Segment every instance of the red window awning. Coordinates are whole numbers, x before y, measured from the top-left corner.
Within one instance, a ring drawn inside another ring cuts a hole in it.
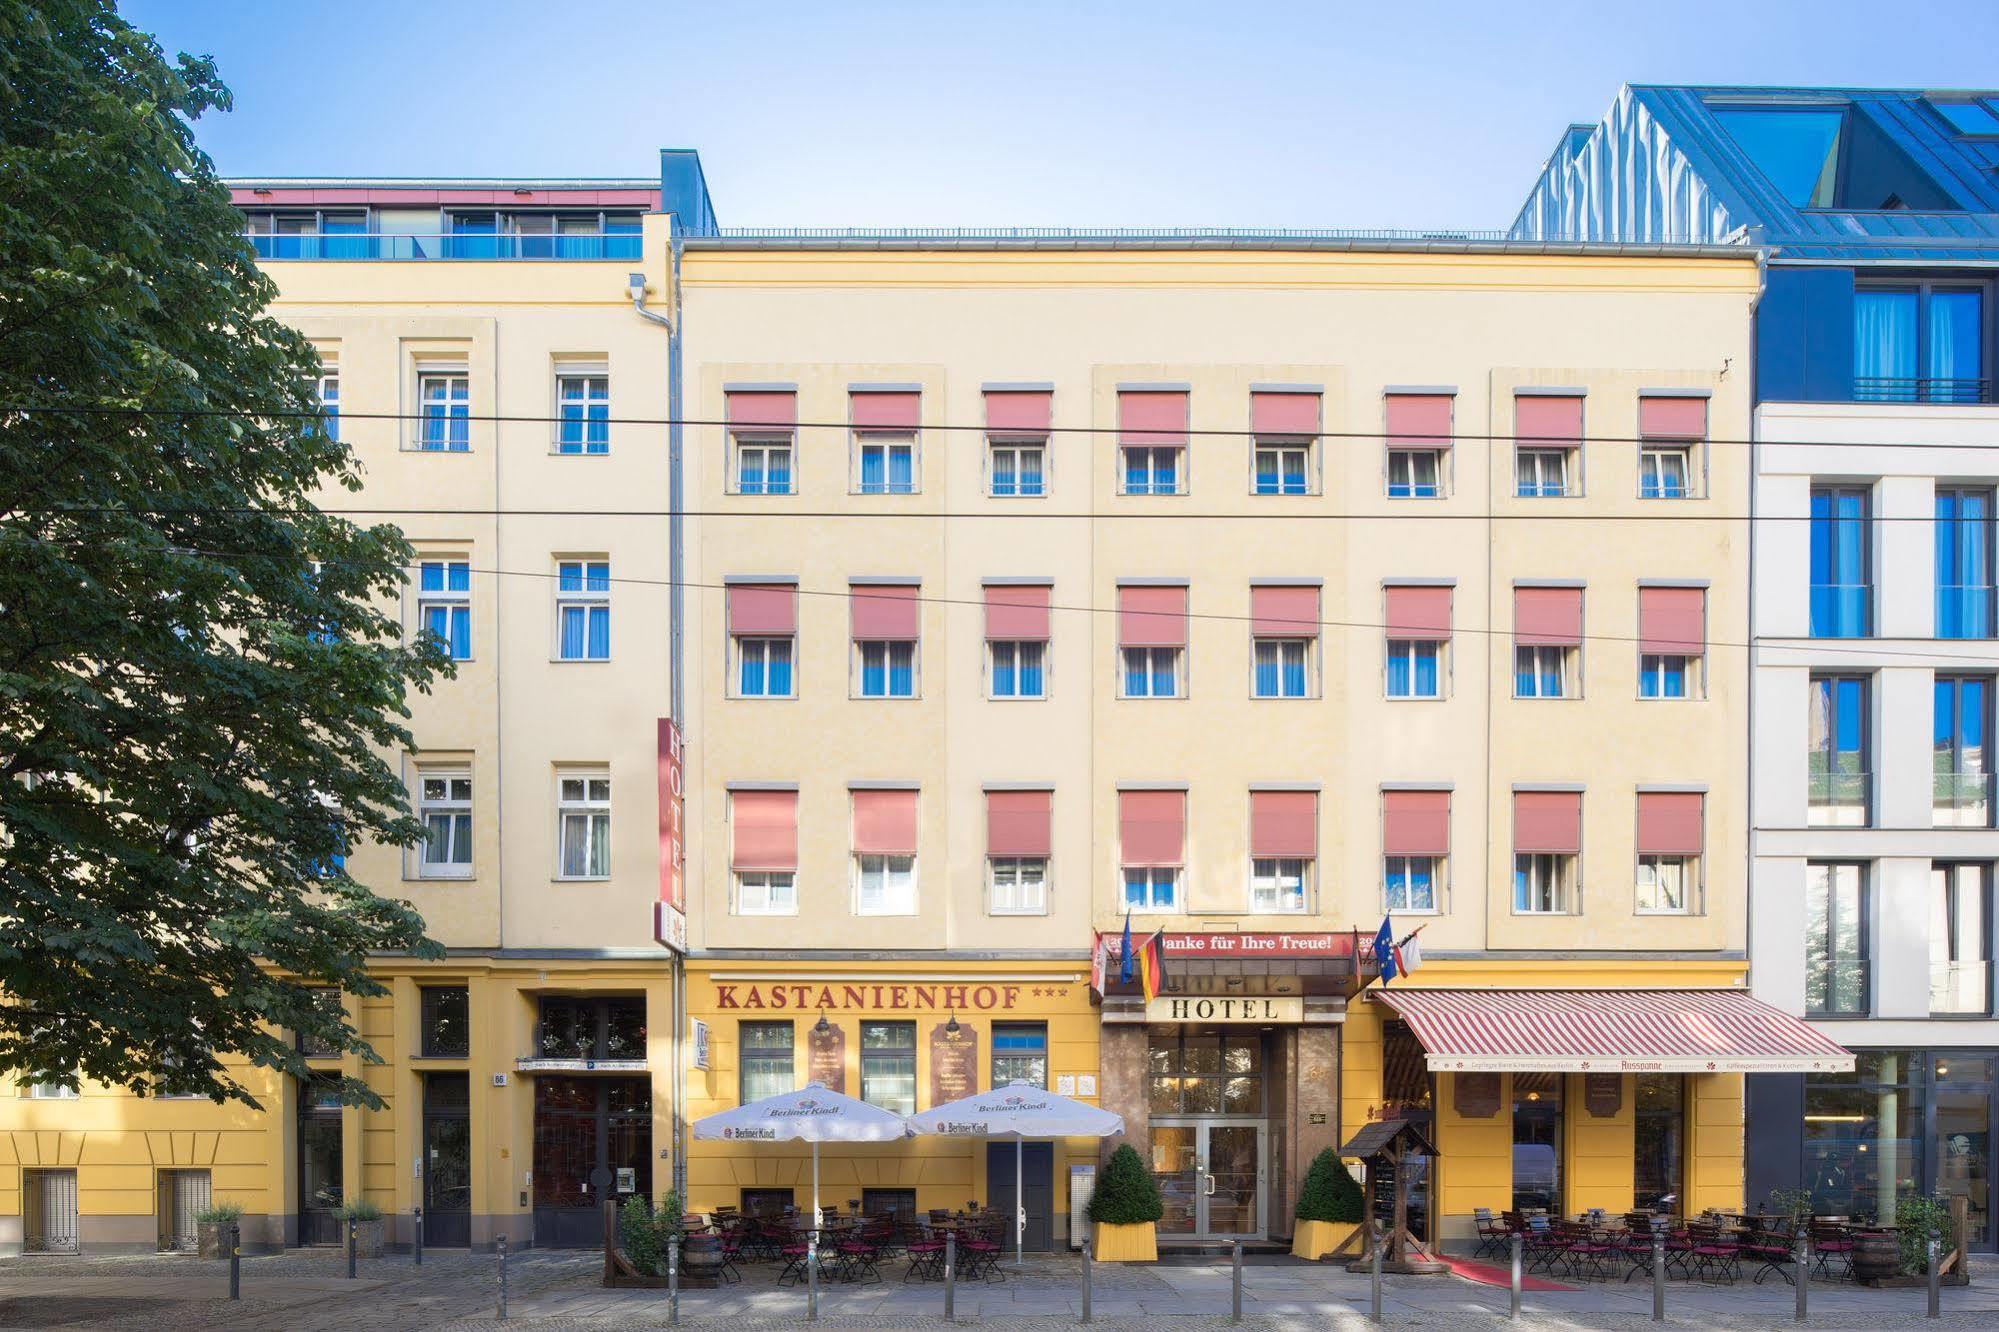
[[[1533,1071],[1706,1073],[1711,1072],[1776,1073],[1851,1071],[1854,1055],[1807,1024],[1739,990],[1704,989],[1614,990],[1392,988],[1371,994],[1407,1023],[1426,1053],[1430,1071]]]

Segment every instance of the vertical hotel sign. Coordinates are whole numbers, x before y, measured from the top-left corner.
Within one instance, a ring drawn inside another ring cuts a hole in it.
[[[658,768],[659,898],[655,907],[655,940],[678,953],[687,952],[684,882],[684,750],[680,728],[671,718],[658,720]]]

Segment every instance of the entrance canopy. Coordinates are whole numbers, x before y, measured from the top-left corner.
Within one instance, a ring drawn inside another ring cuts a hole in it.
[[[1430,1071],[1559,1071],[1629,1073],[1771,1073],[1851,1071],[1854,1056],[1807,1024],[1738,990],[1659,989],[1655,990],[1467,989],[1401,987],[1374,991],[1371,997],[1405,1020],[1426,1052]]]

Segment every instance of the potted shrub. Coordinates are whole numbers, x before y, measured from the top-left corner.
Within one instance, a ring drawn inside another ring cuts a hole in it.
[[[334,1216],[342,1223],[339,1250],[344,1256],[346,1241],[346,1222],[354,1222],[355,1251],[359,1258],[374,1259],[382,1257],[385,1245],[385,1224],[382,1211],[377,1205],[364,1198],[345,1203],[334,1211]]]
[[[200,1258],[209,1259],[225,1258],[229,1255],[230,1232],[232,1226],[239,1225],[245,1210],[241,1204],[232,1202],[210,1204],[196,1211],[197,1253]]]
[[[1295,1210],[1294,1256],[1314,1261],[1340,1249],[1364,1217],[1364,1197],[1360,1186],[1346,1166],[1337,1157],[1330,1146],[1314,1157],[1302,1182]]]
[[[1157,1257],[1156,1224],[1163,1214],[1163,1202],[1153,1174],[1133,1147],[1126,1143],[1115,1150],[1098,1177],[1087,1214],[1094,1225],[1094,1256],[1101,1261],[1155,1261]]]
[[[685,1287],[711,1287],[719,1284],[722,1256],[719,1237],[711,1234],[688,1235],[685,1231],[683,1203],[678,1193],[668,1191],[656,1210],[643,1195],[631,1195],[620,1207],[617,1220],[617,1242],[607,1261],[605,1284],[614,1286],[648,1288],[668,1285],[670,1244],[676,1237],[682,1241],[680,1281]]]

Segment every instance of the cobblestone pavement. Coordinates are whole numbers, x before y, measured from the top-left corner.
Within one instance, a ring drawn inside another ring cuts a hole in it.
[[[545,1330],[666,1326],[667,1292],[604,1290],[599,1254],[530,1251],[509,1258],[509,1321],[497,1321],[497,1262],[493,1255],[431,1250],[421,1270],[405,1255],[361,1263],[358,1280],[346,1280],[344,1259],[335,1252],[298,1251],[243,1260],[242,1301],[227,1301],[227,1264],[177,1256],[114,1258],[19,1258],[0,1260],[0,1329],[83,1327],[178,1332],[196,1327],[304,1332],[420,1328]],[[1507,1292],[1450,1277],[1388,1278],[1384,1284],[1384,1324],[1397,1328],[1476,1329],[1527,1328],[1542,1332],[1650,1327],[1650,1287],[1603,1282],[1572,1291],[1529,1294],[1519,1323],[1506,1319]],[[1165,1318],[1175,1331],[1227,1327],[1231,1280],[1227,1265],[1151,1267],[1100,1264],[1092,1268],[1094,1326],[1155,1332]],[[1368,1280],[1335,1267],[1284,1263],[1245,1267],[1243,1326],[1254,1329],[1360,1329],[1368,1327]],[[1936,1324],[1924,1319],[1925,1291],[1863,1290],[1846,1285],[1812,1287],[1810,1327],[1832,1329],[1999,1327],[1999,1264],[1976,1266],[1974,1286],[1943,1291],[1944,1317]],[[962,1284],[956,1292],[956,1321],[996,1329],[1072,1326],[1080,1316],[1079,1268],[1072,1257],[1040,1257],[1002,1281]],[[823,1286],[820,1321],[829,1328],[943,1328],[941,1284],[901,1281],[901,1267],[890,1265],[880,1283]],[[806,1320],[805,1290],[774,1285],[775,1268],[762,1265],[723,1289],[682,1292],[682,1323],[739,1332],[802,1326]],[[1792,1328],[1793,1292],[1779,1282],[1718,1287],[1675,1281],[1669,1289],[1667,1327],[1754,1330]]]

